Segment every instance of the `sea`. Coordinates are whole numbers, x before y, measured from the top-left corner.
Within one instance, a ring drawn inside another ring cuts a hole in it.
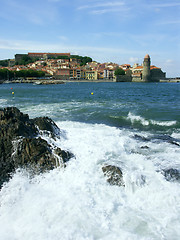
[[[54,120],[60,129],[60,137],[54,140],[44,135],[44,139],[64,150],[71,151],[75,155],[67,164],[66,168],[60,167],[46,173],[33,176],[23,169],[17,169],[9,182],[4,184],[0,192],[0,240],[7,240],[180,240],[180,182],[178,178],[165,175],[166,171],[171,170],[180,171],[180,83],[112,83],[68,82],[60,85],[6,84],[0,84],[0,108],[15,106],[32,118],[42,116],[47,116]],[[124,186],[110,185],[102,171],[102,166],[110,165],[119,167],[123,173]]]

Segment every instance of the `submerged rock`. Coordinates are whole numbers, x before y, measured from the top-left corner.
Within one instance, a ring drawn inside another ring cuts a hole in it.
[[[171,168],[169,169],[163,170],[163,172],[162,172],[165,177],[167,181],[180,181],[180,171],[176,169]]]
[[[115,166],[109,165],[102,167],[102,172],[103,170],[104,176],[108,177],[107,178],[107,180],[111,185],[124,186],[125,186],[123,179],[123,174],[120,168]]]
[[[59,136],[60,130],[54,122],[49,118],[44,117],[40,118],[30,119],[28,115],[23,113],[18,109],[14,107],[9,107],[4,109],[0,109],[0,188],[5,181],[8,181],[14,171],[19,167],[26,167],[30,166],[36,169],[36,172],[42,172],[53,169],[58,166],[65,166],[65,162],[66,162],[74,155],[66,151],[60,149],[60,148],[52,146],[45,140],[41,138],[39,133],[39,129],[48,132],[53,135],[53,137]]]

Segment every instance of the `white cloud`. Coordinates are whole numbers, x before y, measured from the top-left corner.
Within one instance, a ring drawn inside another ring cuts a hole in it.
[[[94,14],[95,14],[95,15],[108,13],[113,12],[118,12],[123,10],[120,8],[109,8],[111,9],[106,9],[94,10],[89,13]]]
[[[59,2],[63,0],[61,0],[48,0],[48,2]]]
[[[158,25],[163,25],[176,24],[180,24],[180,20],[164,20],[166,21],[161,21],[156,24]]]
[[[56,17],[57,11],[56,13],[56,8],[54,7],[52,3],[38,1],[34,2],[26,1],[17,1],[7,0],[5,3],[1,12],[1,17],[8,20],[8,21],[11,20],[12,22],[16,22],[20,21],[24,23],[27,22],[32,23],[38,25],[42,25],[45,23],[53,21]],[[7,18],[6,14],[7,15],[9,16]],[[5,13],[2,12],[5,11]]]
[[[113,12],[117,12],[121,11],[121,12],[129,10],[126,5],[125,2],[121,1],[109,1],[107,2],[101,2],[87,5],[83,5],[78,7],[77,10],[88,10],[90,14],[94,14],[95,15],[108,13]]]
[[[116,7],[125,5],[125,3],[123,2],[107,2],[105,3],[99,3],[88,5],[84,5],[77,8],[79,10],[94,8],[98,8],[102,7],[100,8],[105,7]]]
[[[175,61],[171,59],[167,59],[165,63],[168,64],[173,64],[174,62]]]
[[[171,7],[175,7],[180,6],[180,3],[176,3],[178,2],[174,3],[176,2],[172,3],[166,3],[156,4],[152,4],[151,6],[159,8],[164,8]]]
[[[64,36],[59,36],[58,38],[62,41],[68,41],[68,37]]]
[[[138,63],[139,62],[139,58],[135,57],[130,57],[129,60],[130,63]]]
[[[0,39],[0,49],[14,50],[14,51],[18,50],[29,51],[68,51],[74,52],[75,51],[82,52],[82,51],[90,54],[91,56],[91,53],[96,53],[94,54],[98,55],[98,53],[102,53],[104,55],[108,55],[110,56],[114,54],[118,55],[123,54],[137,54],[140,52],[137,50],[127,49],[123,48],[111,47],[107,47],[87,46],[81,46],[69,45],[60,43],[54,44],[49,44],[40,42],[32,41],[25,41],[12,39],[10,40],[4,39]]]

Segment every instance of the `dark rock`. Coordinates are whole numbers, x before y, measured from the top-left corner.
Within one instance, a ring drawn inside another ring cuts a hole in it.
[[[47,131],[50,132],[53,137],[55,137],[56,135],[56,137],[60,135],[60,130],[53,120],[47,117],[37,117],[39,118],[35,118],[32,120],[34,124],[38,126],[39,129],[43,131]]]
[[[14,152],[12,157],[14,162],[15,168],[30,165],[39,167],[40,172],[44,172],[46,170],[52,170],[56,165],[56,158],[53,156],[51,148],[49,144],[44,140],[40,138],[25,138],[20,141],[20,142],[16,148],[15,152]]]
[[[141,146],[141,149],[149,149],[149,147],[147,146]]]
[[[141,136],[137,134],[136,133],[133,137],[137,140],[141,141],[146,142],[150,141],[150,139],[143,136]]]
[[[13,107],[9,107],[2,110],[0,110],[0,123],[1,133],[1,137],[4,136],[12,139],[13,138],[19,136],[27,137],[31,136],[32,137],[36,135],[37,134],[37,130],[35,126],[31,120],[30,120],[28,115],[26,114],[21,113],[18,108]]]
[[[163,134],[159,135],[154,135],[148,138],[143,136],[141,136],[137,134],[136,134],[133,136],[136,140],[146,142],[151,141],[159,143],[160,142],[167,142],[174,145],[179,146],[180,146],[179,140],[172,137],[168,135]]]
[[[104,176],[105,176],[107,177],[107,181],[112,185],[125,186],[123,179],[123,174],[120,168],[115,166],[109,165],[102,167],[102,172],[103,170]]]
[[[61,158],[62,158],[64,163],[69,161],[70,159],[74,157],[74,156],[75,155],[70,152],[59,149],[61,148],[56,148],[54,151],[55,155],[56,154]]]
[[[175,141],[170,141],[168,142],[172,144],[180,147],[180,143],[179,143]]]
[[[50,170],[58,166],[65,166],[65,162],[66,162],[74,155],[66,151],[62,150],[57,147],[54,151],[54,145],[53,147],[45,140],[39,137],[40,134],[36,126],[37,125],[41,130],[49,132],[57,136],[60,130],[54,122],[50,118],[42,117],[44,118],[29,119],[29,116],[20,112],[18,108],[12,107],[8,107],[10,108],[0,109],[0,188],[5,181],[8,181],[14,171],[19,167],[30,167],[36,170],[35,172],[38,173],[44,172]]]
[[[178,146],[180,146],[179,140],[170,136],[165,134],[160,134],[162,135],[155,135],[151,137],[151,140],[158,142],[163,142],[161,141],[165,142]]]
[[[180,171],[176,169],[171,168],[169,169],[163,170],[163,172],[162,172],[165,177],[167,181],[180,181]]]

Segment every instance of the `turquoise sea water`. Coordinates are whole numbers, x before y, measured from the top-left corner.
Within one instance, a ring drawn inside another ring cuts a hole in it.
[[[69,161],[65,170],[56,169],[48,173],[30,178],[27,172],[20,170],[15,173],[9,183],[5,184],[0,193],[0,235],[3,240],[29,240],[33,239],[44,240],[85,240],[110,240],[148,240],[152,239],[175,240],[180,239],[180,181],[173,179],[167,181],[162,172],[171,168],[180,171],[180,83],[80,83],[76,82],[57,85],[7,84],[0,84],[0,107],[16,106],[24,113],[28,113],[30,117],[45,116],[51,117],[61,129],[61,137],[55,141],[44,135],[44,137],[49,143],[73,152],[75,158]],[[125,187],[110,186],[103,175],[101,167],[108,164],[115,165],[122,169]]]
[[[172,132],[174,130],[180,128],[180,85],[176,83],[169,84],[163,83],[96,83],[67,83],[67,84],[43,86],[39,86],[30,84],[4,84],[0,86],[0,99],[1,107],[10,106],[15,106],[28,113],[33,116],[42,115],[47,115],[55,120],[62,121],[66,120],[83,122],[88,123],[101,123],[118,127],[130,127],[145,130],[156,130]],[[13,91],[15,95],[11,95]]]

